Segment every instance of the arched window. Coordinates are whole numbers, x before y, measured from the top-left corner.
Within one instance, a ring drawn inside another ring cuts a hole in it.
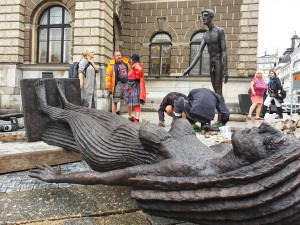
[[[151,41],[150,48],[150,67],[149,72],[150,70],[150,75],[169,75],[170,73],[171,52],[172,41],[170,35],[166,33],[157,33],[151,38],[150,43]]]
[[[69,63],[71,56],[71,17],[68,11],[64,7],[60,6],[51,6],[45,10],[42,14],[39,19],[38,26],[38,42],[37,63]]]
[[[192,76],[209,75],[209,69],[210,63],[208,51],[206,46],[203,52],[202,57],[197,63],[191,71],[190,71],[189,75]],[[194,58],[195,58],[197,54],[200,50],[200,44],[203,38],[205,32],[201,32],[201,31],[193,35],[191,39],[190,56],[190,62],[191,64]]]

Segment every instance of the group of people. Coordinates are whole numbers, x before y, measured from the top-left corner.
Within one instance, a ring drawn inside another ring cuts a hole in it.
[[[112,111],[115,115],[117,112],[117,104],[121,99],[125,102],[129,118],[133,122],[139,122],[141,110],[141,104],[145,104],[146,100],[146,92],[143,68],[143,65],[139,61],[141,57],[137,54],[133,54],[131,57],[131,66],[128,59],[123,57],[120,51],[115,51],[114,56],[107,67],[105,78],[105,89],[113,96]],[[80,81],[81,97],[87,101],[89,108],[96,108],[96,90],[97,92],[96,83],[96,73],[99,72],[99,67],[92,62],[94,55],[94,51],[88,49],[83,52],[83,59],[79,63],[78,76]],[[134,111],[134,117],[132,114],[132,106]]]
[[[277,108],[278,115],[275,119],[283,119],[283,112],[282,108],[281,103],[283,103],[283,89],[280,80],[277,76],[275,71],[271,70],[269,73],[269,81],[267,85],[263,79],[263,75],[262,71],[257,71],[254,78],[251,81],[249,92],[249,95],[251,99],[252,103],[247,116],[247,120],[252,120],[252,114],[256,107],[256,113],[255,120],[263,120],[267,111],[268,106],[274,101]]]
[[[223,79],[226,84],[228,78],[227,55],[225,33],[224,29],[213,24],[214,11],[210,9],[204,9],[201,14],[204,23],[208,28],[201,42],[199,51],[188,68],[184,71],[183,76],[188,75],[200,59],[206,46],[207,46],[210,57],[210,73],[211,81],[214,91],[204,88],[192,90],[186,97],[184,94],[174,92],[169,94],[164,98],[159,110],[159,125],[164,127],[164,112],[175,118],[185,117],[192,124],[195,131],[201,130],[195,123],[200,121],[202,129],[209,129],[210,122],[214,117],[216,108],[218,112],[218,121],[221,125],[225,125],[229,119],[229,112],[225,105],[222,90]],[[123,58],[120,51],[116,51],[112,60],[107,67],[105,83],[106,90],[113,95],[112,112],[116,114],[118,102],[123,99],[126,103],[129,119],[134,122],[139,122],[141,110],[140,104],[145,104],[146,98],[146,93],[143,69],[143,65],[139,61],[140,58],[138,54],[131,55],[131,67],[127,59]],[[79,64],[81,74],[79,77],[82,90],[82,98],[86,99],[91,107],[96,107],[95,96],[96,90],[95,73],[98,72],[98,67],[92,61],[94,52],[84,52],[85,58]],[[134,116],[132,116],[132,106],[134,109]]]
[[[120,51],[115,51],[114,56],[107,67],[105,78],[105,87],[108,93],[112,94],[112,113],[117,114],[117,104],[121,99],[126,103],[126,107],[128,114],[128,119],[135,123],[139,122],[141,110],[141,104],[145,104],[146,100],[146,92],[143,68],[143,66],[140,62],[140,57],[138,54],[134,54],[130,57],[131,61],[131,65],[128,59],[123,57]],[[158,111],[159,121],[159,126],[164,126],[164,112],[175,119],[183,117],[187,119],[191,124],[196,132],[202,131],[200,128],[208,130],[210,126],[210,122],[214,117],[216,108],[221,114],[221,124],[226,124],[229,119],[229,112],[225,104],[220,95],[206,88],[199,88],[191,91],[187,97],[184,93],[173,92],[168,94],[163,100]],[[99,72],[99,67],[94,64],[92,60],[94,56],[94,52],[90,50],[83,51],[84,58],[79,62],[79,70],[78,68],[82,100],[85,99],[89,104],[89,108],[96,108],[96,73]],[[196,122],[201,122],[201,128],[197,126]],[[134,113],[132,116],[132,106]]]

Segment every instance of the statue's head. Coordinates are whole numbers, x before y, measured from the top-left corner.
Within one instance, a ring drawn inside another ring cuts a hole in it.
[[[204,10],[203,10],[201,14],[203,19],[204,24],[206,25],[210,22],[211,22],[214,17],[214,11],[210,9],[206,9]]]
[[[261,159],[267,158],[272,154],[285,148],[291,137],[287,136],[284,136],[282,132],[273,127],[267,123],[262,123],[259,127],[255,127],[250,129],[248,128],[241,130],[235,131],[232,136],[233,153],[237,156],[251,163],[253,163]],[[293,140],[294,144],[297,141]]]

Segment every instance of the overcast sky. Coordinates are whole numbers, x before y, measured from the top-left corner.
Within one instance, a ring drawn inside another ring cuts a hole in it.
[[[263,56],[266,49],[268,54],[276,53],[277,47],[279,55],[282,55],[287,48],[291,47],[291,39],[295,32],[295,30],[297,34],[300,38],[300,0],[260,0],[259,4],[259,15],[258,38],[258,56]]]

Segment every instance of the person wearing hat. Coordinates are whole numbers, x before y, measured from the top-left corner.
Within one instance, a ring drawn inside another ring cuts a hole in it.
[[[141,110],[141,104],[145,104],[146,100],[146,93],[145,82],[144,78],[143,65],[139,62],[140,60],[140,56],[136,53],[131,56],[131,68],[132,68],[128,75],[129,80],[128,83],[128,104],[129,106],[133,106],[134,112],[134,118],[133,122],[139,122]]]

